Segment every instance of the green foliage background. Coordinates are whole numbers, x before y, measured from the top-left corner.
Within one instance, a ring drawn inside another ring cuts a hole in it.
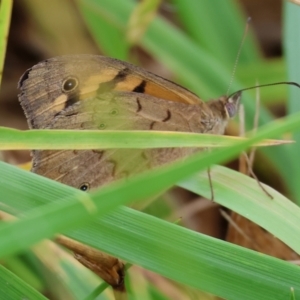
[[[10,299],[25,297],[32,299],[44,299],[43,292],[49,290],[56,299],[109,299],[110,294],[92,292],[99,284],[99,280],[87,271],[74,264],[63,254],[58,254],[45,244],[28,249],[37,242],[61,232],[99,249],[174,280],[180,284],[180,289],[187,299],[212,299],[208,293],[227,299],[291,299],[300,295],[299,268],[295,265],[200,234],[150,215],[127,208],[120,205],[151,197],[177,183],[194,192],[209,198],[210,192],[204,171],[209,165],[224,162],[238,155],[241,150],[264,138],[282,138],[285,133],[295,138],[296,144],[261,149],[261,164],[270,166],[269,176],[276,174],[288,191],[288,195],[298,204],[300,194],[298,146],[300,124],[299,113],[299,91],[291,86],[288,98],[285,87],[279,86],[261,91],[260,128],[251,140],[203,154],[199,154],[184,161],[137,177],[128,182],[115,183],[88,195],[76,190],[24,171],[4,163],[0,163],[1,210],[17,216],[20,220],[0,225],[0,255],[5,263],[0,272],[1,291]],[[162,16],[156,16],[135,45],[140,47],[169,69],[176,80],[205,99],[218,97],[226,91],[230,80],[232,67],[241,38],[245,17],[235,1],[188,0],[172,0],[171,4],[176,8],[176,19],[180,26],[175,26]],[[137,5],[135,1],[103,0],[52,1],[51,5],[34,0],[25,2],[28,13],[38,29],[38,34],[47,49],[46,53],[50,56],[70,53],[70,43],[74,52],[84,52],[97,53],[97,48],[89,42],[85,42],[86,32],[78,26],[79,19],[87,26],[88,32],[105,55],[138,62],[140,56],[134,55],[126,36],[128,21]],[[223,167],[213,167],[212,174],[215,191],[215,201],[249,218],[282,240],[298,253],[300,249],[299,208],[275,190],[268,188],[274,197],[271,201],[259,188],[253,180],[236,172]],[[235,78],[231,87],[232,91],[259,83],[275,82],[287,79],[300,82],[298,68],[300,7],[284,1],[284,31],[285,59],[270,61],[261,56],[254,38],[250,32],[243,49]],[[140,299],[142,292],[144,299],[162,299],[166,297],[149,283],[144,282],[140,290],[133,271],[130,275],[131,299]],[[7,25],[0,28],[2,58],[5,52],[6,30],[10,20],[10,1],[1,0],[1,24]],[[265,106],[272,102],[278,102],[287,97],[287,117],[278,123]],[[254,105],[254,93],[244,93],[243,100],[247,114],[246,125],[250,130],[255,112]],[[149,13],[155,13],[155,1],[148,1]],[[58,17],[54,20],[46,16],[52,15]],[[144,138],[150,145],[154,141]],[[139,10],[135,16],[139,22]],[[47,133],[43,138],[47,141]]]

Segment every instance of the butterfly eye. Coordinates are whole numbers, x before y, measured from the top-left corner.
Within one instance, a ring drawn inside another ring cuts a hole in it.
[[[69,92],[73,91],[77,88],[79,83],[77,78],[73,77],[72,77],[65,79],[63,82],[62,87],[62,91],[65,92]]]
[[[83,183],[82,183],[79,188],[80,190],[84,191],[88,191],[90,187],[89,183],[85,183],[87,182]]]
[[[229,117],[232,118],[235,116],[238,110],[239,104],[241,97],[241,92],[237,92],[237,93],[233,95],[227,99],[227,103],[225,104],[225,108],[227,112]]]

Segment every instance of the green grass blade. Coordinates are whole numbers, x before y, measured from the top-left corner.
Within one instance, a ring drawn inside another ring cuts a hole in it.
[[[5,260],[5,262],[4,267],[5,267],[10,271],[20,278],[20,279],[24,281],[33,288],[39,291],[41,291],[44,289],[44,285],[42,280],[28,265],[20,256],[14,256]],[[25,252],[24,254],[26,257],[26,254],[31,251]]]
[[[300,211],[298,206],[293,203],[288,199],[276,191],[265,185],[265,189],[272,195],[273,200],[259,187],[256,181],[238,173],[235,171],[218,166],[211,168],[211,174],[216,202],[242,215],[261,226],[295,250],[300,254],[300,242],[297,231],[300,225]],[[185,180],[178,185],[197,194],[210,198],[211,193],[209,183],[207,180],[207,174],[203,173],[199,174]],[[283,225],[278,226],[279,223]]]
[[[23,281],[18,277],[6,269],[2,266],[0,266],[0,289],[2,297],[4,297],[3,299],[11,300],[20,299],[41,300],[45,300],[48,298],[46,298],[31,287],[26,283]]]
[[[209,0],[202,0],[201,3],[196,0],[184,1],[186,0],[173,0],[176,11],[182,22],[182,24],[188,33],[200,46],[205,48],[221,61],[229,64],[233,69],[234,61],[242,41],[243,29],[246,25],[247,18],[243,15],[241,10],[235,2],[229,1],[219,1],[217,4]],[[258,61],[260,57],[259,49],[254,40],[253,36],[248,32],[245,43],[242,48],[239,63],[240,64]]]
[[[285,22],[284,33],[284,44],[288,69],[288,80],[293,81],[300,82],[300,65],[299,61],[300,41],[300,6],[286,1],[285,1],[284,5],[285,7],[284,16]],[[288,176],[287,183],[293,193],[296,202],[300,205],[300,188],[299,184],[300,172],[299,157],[300,145],[299,147],[300,139],[300,132],[295,132],[292,137],[296,142],[295,146],[286,148],[287,155],[294,163],[290,165],[290,172],[291,176]],[[300,111],[299,92],[289,87],[288,113],[292,113]]]
[[[99,46],[100,49],[107,53],[112,57],[124,60],[128,59],[129,44],[121,28],[124,28],[125,24],[121,24],[115,17],[113,11],[109,11],[104,9],[100,9],[96,3],[77,0],[77,3],[87,25],[90,30],[93,37]],[[120,2],[121,7],[124,4]],[[130,17],[126,15],[126,18]]]
[[[4,0],[0,1],[0,87],[1,85],[2,77],[6,50],[8,35],[11,16],[13,1],[11,0]]]
[[[36,130],[22,131],[9,128],[0,127],[0,150],[33,149],[111,149],[115,148],[130,149],[136,148],[140,149],[170,147],[202,147],[217,148],[231,145],[236,142],[245,140],[245,138],[217,135],[201,134],[185,132],[137,131],[121,131],[77,130]],[[292,142],[291,141],[265,140],[254,145],[254,147],[275,145]]]
[[[229,299],[261,299],[259,295],[264,295],[264,299],[284,299],[289,293],[289,287],[293,286],[297,293],[300,289],[298,279],[300,272],[298,267],[282,261],[221,241],[205,236],[127,208],[120,208],[96,220],[84,227],[70,232],[70,236],[97,248],[118,256],[130,262],[138,264],[175,280]],[[61,193],[55,186],[59,186],[56,182],[47,188],[63,198],[73,189],[67,187],[65,192]],[[24,207],[16,198],[12,204],[13,209]],[[43,209],[42,203],[45,199],[38,197],[39,207]],[[11,185],[10,175],[7,175],[7,186]],[[27,209],[32,205],[37,206],[36,202],[27,203]],[[55,197],[48,195],[48,201],[55,201]],[[26,184],[31,187],[30,180]],[[245,199],[238,198],[241,202]],[[267,210],[264,215],[269,215]],[[37,177],[30,174],[32,178]],[[253,180],[247,177],[249,181]]]

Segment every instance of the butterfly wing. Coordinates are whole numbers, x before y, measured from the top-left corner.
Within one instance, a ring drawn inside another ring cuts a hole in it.
[[[81,55],[60,57],[42,62],[27,71],[20,80],[19,86],[21,90],[19,97],[31,128],[69,129],[128,130],[157,130],[208,133],[218,121],[210,108],[192,93],[169,81],[130,64],[109,58],[99,56]],[[83,189],[96,187],[112,181],[174,160],[192,153],[195,149],[166,148],[149,150],[131,149],[91,150],[33,151],[33,172],[72,186]]]

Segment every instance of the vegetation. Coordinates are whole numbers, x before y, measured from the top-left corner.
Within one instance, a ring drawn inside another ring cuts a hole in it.
[[[87,194],[0,161],[0,210],[15,216],[19,219],[0,224],[0,256],[3,262],[0,272],[1,292],[9,299],[45,299],[44,292],[52,299],[112,299],[109,291],[99,294],[103,287],[97,277],[72,261],[68,255],[60,251],[49,241],[35,244],[47,238],[52,238],[59,232],[124,260],[171,279],[172,288],[187,299],[214,299],[214,295],[227,299],[297,299],[300,293],[299,268],[295,265],[191,230],[177,224],[176,218],[166,221],[173,211],[163,195],[151,205],[151,216],[149,206],[144,212],[121,206],[154,197],[176,184],[196,194],[210,198],[210,189],[206,171],[209,166],[227,162],[258,142],[268,138],[293,139],[295,144],[261,148],[258,164],[266,166],[264,176],[271,183],[274,176],[285,187],[286,195],[268,186],[267,191],[273,196],[272,200],[264,193],[255,180],[228,168],[217,166],[211,168],[215,202],[244,216],[258,224],[300,254],[300,210],[297,205],[300,200],[299,130],[300,124],[298,89],[291,87],[287,98],[287,87],[279,86],[261,90],[261,104],[258,130],[245,141],[232,142],[230,146],[195,155],[185,160],[137,176],[126,182],[117,182]],[[70,54],[66,44],[71,44],[74,51],[97,52],[91,41],[85,43],[86,32],[78,27],[79,19],[86,24],[88,32],[104,54],[137,63],[143,59],[131,49],[141,48],[173,73],[173,78],[205,99],[217,97],[226,92],[230,81],[233,63],[241,40],[245,17],[234,1],[219,1],[175,0],[169,2],[174,6],[177,26],[156,13],[157,1],[142,1],[145,9],[139,8],[134,0],[76,0],[72,6],[68,1],[51,1],[51,5],[38,1],[29,0],[26,5],[28,13],[37,26],[39,34],[44,37],[48,55]],[[237,71],[230,90],[235,91],[244,87],[255,85],[258,78],[260,84],[288,80],[300,82],[297,51],[300,6],[285,2],[284,29],[285,59],[269,60],[262,57],[251,31],[242,49]],[[167,295],[151,282],[137,276],[141,269],[133,269],[126,280],[131,299],[168,299]],[[10,0],[2,0],[0,8],[0,24],[7,24],[0,28],[0,57],[4,57],[7,25],[10,21]],[[246,113],[246,128],[250,131],[255,113],[254,92],[244,92],[243,101]],[[281,102],[286,97],[287,116],[279,121],[268,109],[268,105]],[[0,128],[0,138],[2,145],[14,137],[19,140],[18,131],[12,131],[7,139],[7,128]],[[38,139],[50,145],[61,137],[42,132]],[[144,144],[150,146],[159,139],[159,134],[150,138],[145,133]],[[124,134],[124,139],[132,139],[132,148],[137,147],[133,137]],[[80,136],[73,142],[73,148],[80,147]],[[51,14],[58,17],[51,21],[46,16]],[[166,147],[170,146],[167,139],[160,142]],[[12,143],[10,149],[17,149],[16,144]],[[150,23],[141,22],[150,17]],[[189,141],[182,139],[182,146]],[[71,25],[68,29],[63,22]],[[135,34],[137,28],[142,31]],[[26,138],[21,142],[26,145]]]

